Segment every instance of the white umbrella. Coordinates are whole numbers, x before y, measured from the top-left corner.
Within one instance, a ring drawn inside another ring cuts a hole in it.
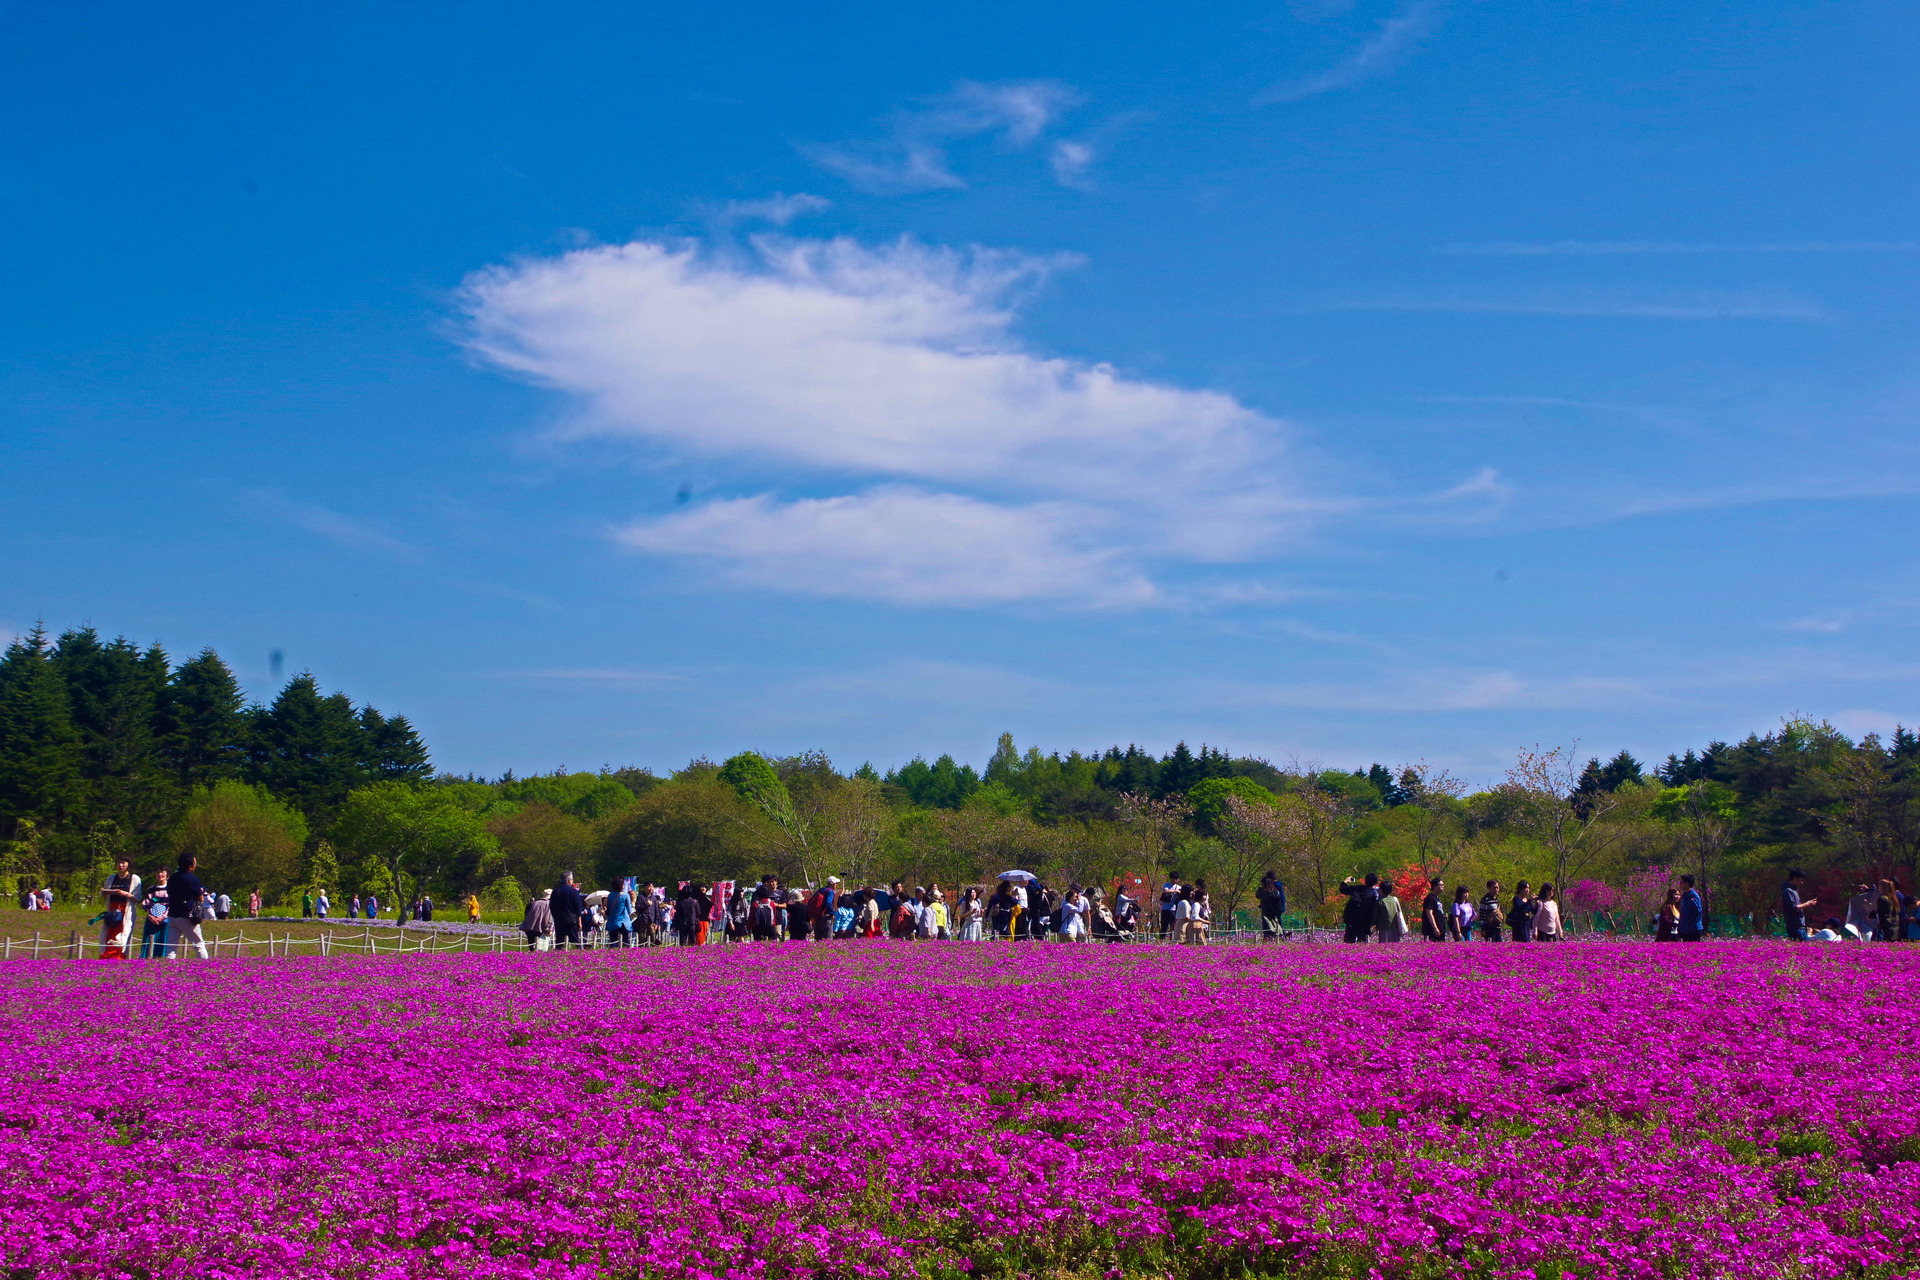
[[[599,890],[586,895],[585,902],[590,906],[597,906],[604,902],[610,895],[609,891],[605,890]]]
[[[1000,873],[997,880],[1017,880],[1032,881],[1037,878],[1030,872],[1023,870],[1011,870]]]

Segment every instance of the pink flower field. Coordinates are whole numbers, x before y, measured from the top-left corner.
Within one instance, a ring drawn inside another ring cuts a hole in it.
[[[872,943],[543,955],[131,964],[14,961],[3,969],[0,1250],[11,1277],[722,1276],[1885,1277],[1920,1273],[1920,1141],[1915,1120],[1919,1022],[1909,949],[1776,944],[1175,948]]]

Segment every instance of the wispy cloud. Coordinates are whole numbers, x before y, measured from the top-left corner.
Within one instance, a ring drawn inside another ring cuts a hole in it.
[[[745,223],[763,223],[784,227],[797,218],[831,208],[831,202],[825,198],[805,193],[775,193],[766,197],[748,200],[734,200],[707,207],[708,220],[711,225],[723,228]]]
[[[1636,318],[1670,320],[1760,320],[1823,323],[1838,319],[1830,307],[1816,299],[1772,289],[1653,297],[1599,293],[1565,293],[1499,296],[1394,296],[1333,302],[1315,309],[1331,311],[1368,311],[1463,314],[1495,314],[1603,318]]]
[[[346,549],[409,563],[418,563],[425,559],[425,552],[417,546],[391,536],[365,521],[353,518],[323,506],[294,502],[279,494],[267,491],[258,491],[250,495],[253,502],[284,521]]]
[[[803,154],[862,190],[877,194],[902,194],[967,186],[954,169],[948,152],[952,143],[989,137],[1008,149],[1023,149],[1037,142],[1081,99],[1079,93],[1059,81],[983,82],[963,81],[951,91],[891,116],[881,139],[801,147]],[[1095,151],[1087,144],[1059,143],[1049,158],[1056,179],[1066,186],[1083,185]]]
[[[1311,470],[1283,425],[1224,394],[1129,377],[1112,368],[1028,352],[1013,331],[1019,301],[1066,263],[1017,253],[761,237],[750,240],[751,258],[644,241],[533,260],[477,274],[465,288],[472,350],[498,367],[576,398],[582,412],[561,436],[627,438],[673,457],[727,467],[749,485],[764,476],[804,491],[718,497],[620,529],[618,540],[639,551],[717,566],[728,580],[808,594],[961,605],[1036,600],[1100,608],[1154,603],[1153,565],[1245,562],[1286,546],[1325,502],[1309,496]]]
[[[1256,106],[1292,102],[1345,88],[1391,71],[1441,25],[1446,14],[1438,0],[1415,0],[1382,22],[1377,30],[1342,61],[1326,71],[1305,78],[1275,85],[1255,96]]]
[[[1832,241],[1723,243],[1643,241],[1560,241],[1548,242],[1512,242],[1454,243],[1434,247],[1430,252],[1443,255],[1499,257],[1508,256],[1586,256],[1670,254],[1919,253],[1920,241]]]

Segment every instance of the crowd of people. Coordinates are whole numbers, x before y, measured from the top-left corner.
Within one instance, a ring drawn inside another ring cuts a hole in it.
[[[571,871],[529,903],[519,926],[529,949],[693,945],[715,942],[858,939],[1125,941],[1145,937],[1185,944],[1205,945],[1213,928],[1213,903],[1205,880],[1166,880],[1149,915],[1125,880],[1112,889],[1075,883],[1053,890],[1030,872],[1007,872],[991,886],[968,886],[951,895],[937,884],[910,887],[899,881],[848,889],[836,875],[807,890],[766,874],[757,884],[690,880],[672,886],[615,877],[604,890],[584,894]],[[1569,929],[1555,885],[1519,880],[1509,898],[1498,880],[1487,880],[1481,896],[1436,877],[1428,884],[1413,925],[1393,882],[1372,874],[1341,882],[1343,938],[1348,943],[1399,943],[1417,931],[1426,941],[1558,942]],[[101,958],[169,959],[188,953],[207,956],[201,923],[231,918],[233,901],[200,883],[192,855],[182,855],[177,871],[162,870],[146,885],[123,858],[102,887]],[[1800,941],[1920,941],[1920,902],[1890,879],[1862,885],[1816,931],[1808,915],[1822,904],[1805,896],[1806,875],[1794,869],[1779,892],[1788,937]],[[1667,891],[1651,928],[1656,941],[1699,942],[1707,935],[1706,901],[1693,876],[1682,874]],[[1288,935],[1286,888],[1269,872],[1254,893],[1263,938]],[[432,921],[434,902],[424,892],[402,909],[402,920]],[[372,893],[351,898],[347,918],[376,919],[379,902]],[[303,897],[303,916],[326,920],[332,906],[324,890]],[[51,889],[22,894],[27,909],[51,910]],[[463,903],[470,921],[480,920],[480,902],[470,894]],[[259,915],[259,894],[253,894],[248,911]],[[138,952],[133,945],[134,924],[141,926]]]
[[[991,886],[972,886],[949,892],[937,884],[911,887],[900,881],[849,888],[835,875],[812,887],[789,886],[770,873],[756,883],[685,881],[673,886],[616,878],[604,889],[585,895],[571,872],[528,904],[520,926],[530,949],[765,941],[863,939],[1120,941],[1141,936],[1144,929],[1169,942],[1205,943],[1213,920],[1213,904],[1204,879],[1186,883],[1171,879],[1159,890],[1158,930],[1144,917],[1140,900],[1125,882],[1111,889],[1071,882],[1062,889],[1048,888],[1038,876],[1020,872],[1004,875]],[[1285,894],[1270,876],[1262,889],[1263,922],[1277,937]]]

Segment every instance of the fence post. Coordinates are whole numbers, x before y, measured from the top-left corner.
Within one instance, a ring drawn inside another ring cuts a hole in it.
[[[41,936],[40,931],[36,930],[33,937],[32,946],[32,957],[36,960],[38,959],[41,940]]]

